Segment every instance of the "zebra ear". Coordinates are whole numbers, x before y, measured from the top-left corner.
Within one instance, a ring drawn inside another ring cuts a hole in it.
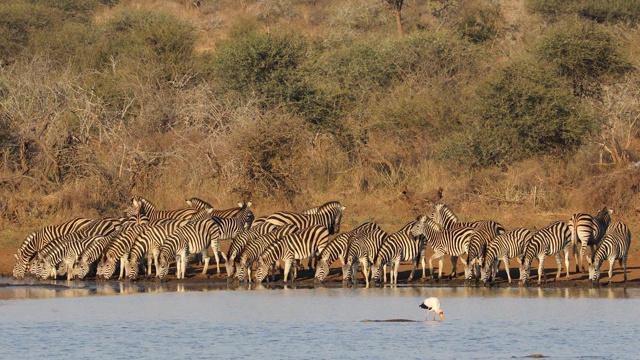
[[[252,206],[252,202],[250,201],[249,200],[246,204],[247,208],[251,207]]]
[[[19,258],[17,254],[14,254],[15,259],[18,260],[19,260]]]
[[[237,202],[238,207],[242,207],[240,208],[244,207],[244,203],[243,202],[239,202],[238,204]]]

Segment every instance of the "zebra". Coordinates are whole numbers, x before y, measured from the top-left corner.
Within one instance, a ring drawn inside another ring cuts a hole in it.
[[[120,260],[120,270],[118,279],[123,280],[127,264],[128,256],[134,243],[140,235],[144,232],[160,223],[175,221],[170,219],[158,219],[141,225],[131,227],[115,236],[107,245],[104,249],[100,257],[96,272],[96,277],[108,280],[112,276],[116,269],[116,263]],[[188,222],[184,219],[180,221]]]
[[[103,218],[105,219],[94,220],[82,230],[67,234],[48,243],[45,247],[40,250],[36,256],[37,260],[33,270],[36,276],[42,279],[47,279],[50,275],[54,278],[58,275],[63,275],[72,271],[68,266],[70,261],[64,261],[56,272],[55,266],[62,262],[69,252],[75,253],[74,264],[77,256],[88,243],[82,240],[98,235],[106,236],[120,228],[122,220],[114,218]],[[71,274],[68,275],[69,281]],[[70,257],[74,255],[69,254]]]
[[[611,215],[613,211],[605,207],[599,211],[595,217],[585,213],[577,213],[573,215],[568,223],[572,236],[572,243],[575,260],[576,272],[580,271],[585,272],[583,261],[587,245],[591,250],[591,257],[587,257],[587,260],[590,261],[599,242],[605,235],[611,219]],[[580,246],[579,257],[577,247]]]
[[[624,276],[624,282],[627,283],[627,261],[631,239],[631,233],[627,225],[621,222],[614,222],[609,227],[606,234],[600,242],[593,256],[589,266],[589,278],[593,285],[597,285],[600,277],[600,268],[605,260],[609,261],[608,284],[611,284],[613,272],[613,266],[616,259],[618,259],[620,264],[623,268]]]
[[[184,201],[189,205],[187,206],[201,210],[211,210],[211,217],[227,218],[231,218],[236,217],[238,213],[245,211],[247,214],[245,221],[245,228],[250,228],[255,218],[254,214],[248,209],[252,206],[252,202],[250,201],[246,203],[238,203],[238,207],[220,210],[215,210],[212,205],[205,201],[195,197],[193,197]]]
[[[375,282],[379,282],[381,269],[383,275],[383,283],[386,282],[386,270],[382,269],[389,264],[391,265],[390,280],[390,284],[397,285],[398,269],[401,261],[412,261],[412,270],[408,280],[409,282],[413,279],[423,244],[424,238],[420,236],[414,237],[411,231],[416,221],[409,221],[394,233],[389,235],[384,243],[383,243],[375,257],[372,268],[372,278]]]
[[[226,257],[226,270],[228,278],[231,279],[234,275],[236,266],[235,262],[246,245],[248,243],[253,241],[259,237],[276,229],[280,228],[270,223],[263,222],[255,226],[250,229],[246,229],[239,233],[232,241],[229,247]]]
[[[353,284],[356,284],[357,267],[359,263],[362,264],[362,270],[367,288],[370,284],[369,280],[370,276],[369,267],[381,246],[389,235],[378,226],[369,232],[356,235],[348,245],[346,252],[346,262],[343,266],[344,279],[347,283],[352,280]]]
[[[85,218],[75,218],[58,225],[46,226],[39,230],[32,232],[23,242],[17,252],[14,256],[16,260],[12,273],[12,276],[17,279],[24,279],[27,266],[40,250],[49,243],[55,239],[70,233],[81,230],[90,224],[93,220]]]
[[[446,230],[450,230],[458,227],[473,226],[477,225],[477,222],[460,222],[454,212],[448,207],[443,203],[438,203],[434,205],[434,212],[428,216],[443,228],[442,229]]]
[[[527,244],[521,261],[524,271],[522,275],[522,282],[525,286],[530,273],[531,265],[533,258],[537,258],[539,263],[538,272],[538,284],[541,284],[541,278],[543,275],[546,283],[546,275],[544,272],[544,260],[545,256],[550,255],[555,256],[558,265],[556,279],[560,279],[562,267],[560,252],[564,252],[567,280],[569,277],[569,249],[571,245],[571,232],[568,225],[561,221],[557,221],[550,224],[534,233],[531,239]]]
[[[209,246],[215,242],[212,239],[220,236],[220,229],[217,223],[212,219],[202,219],[204,220],[191,221],[184,226],[178,229],[163,242],[158,259],[159,263],[157,271],[157,275],[162,281],[167,274],[169,267],[169,258],[173,256],[176,260],[176,279],[184,279],[186,274],[186,269],[187,257],[189,253],[201,253],[204,260],[202,275],[206,275],[209,261],[208,250]]]
[[[146,255],[147,263],[147,268],[146,275],[151,277],[151,267],[154,263],[156,268],[156,274],[158,267],[158,258],[162,244],[166,239],[178,229],[184,226],[194,220],[180,219],[159,219],[149,224],[146,228],[142,230],[134,240],[129,251],[125,251],[121,256],[125,257],[124,261],[125,265],[126,275],[130,280],[134,280],[138,278],[138,274],[141,258]]]
[[[516,258],[520,265],[519,272],[521,278],[523,273],[522,262],[522,257],[527,243],[531,240],[532,236],[531,231],[525,228],[516,228],[497,236],[487,247],[485,255],[482,262],[482,282],[486,285],[490,276],[493,285],[499,266],[499,261],[503,260],[509,283],[511,283],[511,278],[509,266],[509,258]]]
[[[430,243],[433,249],[434,253],[429,259],[430,275],[435,279],[432,263],[433,259],[438,259],[439,263],[439,268],[437,282],[442,276],[442,271],[445,253],[451,255],[452,271],[450,278],[457,276],[457,260],[459,256],[467,253],[469,241],[475,232],[475,226],[464,226],[451,229],[443,229],[441,225],[427,216],[422,216],[414,225],[412,232],[414,236],[423,235],[426,241]],[[465,263],[465,258],[460,258]]]
[[[245,248],[242,251],[239,256],[239,263],[237,273],[237,277],[240,282],[243,282],[246,277],[248,281],[251,282],[251,266],[271,243],[278,241],[284,236],[289,235],[299,230],[299,228],[292,224],[287,224],[261,236],[246,244]]]
[[[220,235],[219,238],[212,239],[217,243],[210,245],[214,249],[214,256],[216,261],[217,271],[218,275],[220,272],[220,255],[228,262],[227,254],[219,251],[219,242],[222,240],[233,240],[239,233],[250,228],[250,224],[253,219],[253,214],[249,208],[251,203],[243,205],[242,209],[233,217],[228,218],[212,216],[212,218],[219,227],[220,231],[219,230]]]
[[[344,267],[345,261],[345,253],[349,243],[354,237],[360,234],[369,232],[378,227],[376,223],[366,222],[347,232],[339,234],[338,236],[331,241],[319,255],[316,269],[315,278],[322,283],[329,272],[329,268],[335,260],[340,259]],[[344,278],[344,271],[343,273],[343,280]]]
[[[127,231],[128,226],[124,226],[117,232],[113,232],[106,236],[96,235],[92,243],[84,249],[80,255],[75,268],[74,269],[74,275],[83,280],[88,273],[89,273],[91,265],[99,259],[101,254],[109,243],[111,242],[116,235],[123,231]]]
[[[145,198],[140,196],[136,196],[131,199],[132,205],[124,212],[128,216],[139,214],[146,215],[150,221],[158,219],[168,218],[171,219],[190,219],[200,211],[194,208],[186,208],[174,210],[158,210],[154,204]]]
[[[337,201],[330,201],[318,207],[314,210],[312,214],[304,214],[292,212],[277,212],[267,217],[266,221],[279,226],[286,224],[293,224],[302,229],[314,225],[321,225],[326,227],[331,235],[339,233],[342,214],[346,207],[342,205]]]
[[[465,270],[466,281],[469,282],[475,277],[476,283],[480,280],[482,263],[485,256],[487,247],[495,238],[495,237],[505,233],[505,228],[500,224],[495,221],[489,220],[485,220],[476,222],[475,231],[468,244],[467,259]]]
[[[44,258],[40,259],[40,265],[36,276],[41,279],[44,280],[50,277],[54,279],[60,275],[67,275],[67,280],[71,280],[74,275],[74,270],[73,270],[78,258],[83,251],[90,246],[99,238],[106,238],[106,236],[98,234],[89,237],[73,238],[63,243],[50,251]],[[61,271],[56,271],[55,266],[61,263],[65,264],[60,266]]]
[[[284,282],[287,282],[288,276],[293,260],[300,260],[309,257],[313,257],[327,246],[329,238],[329,232],[327,228],[321,225],[314,225],[289,235],[283,236],[280,240],[269,245],[258,259],[258,264],[256,272],[256,282],[260,284],[267,274],[269,267],[280,260],[284,260]],[[294,266],[291,281],[295,280],[297,274],[296,267]]]

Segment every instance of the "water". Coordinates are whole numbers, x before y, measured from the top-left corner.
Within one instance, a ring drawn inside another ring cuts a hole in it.
[[[150,285],[71,283],[69,289],[64,281],[45,286],[0,286],[0,351],[2,358],[23,359],[41,356],[48,358],[107,358],[111,359],[192,358],[266,359],[292,357],[307,359],[461,358],[468,359],[522,358],[533,353],[555,358],[572,358],[615,359],[640,358],[636,344],[640,326],[640,289],[525,289],[517,288],[495,289],[413,287],[381,288],[287,288],[252,290],[241,288],[230,289],[206,286]],[[445,317],[445,322],[424,321],[425,311],[417,306],[427,296],[440,297]],[[408,319],[416,322],[361,322],[365,320]],[[0,283],[13,283],[8,279],[0,279]]]

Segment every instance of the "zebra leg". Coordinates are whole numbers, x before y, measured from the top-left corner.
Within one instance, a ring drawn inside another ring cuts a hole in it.
[[[442,276],[442,272],[444,260],[444,255],[443,255],[438,259],[439,263],[439,268],[437,281],[439,281]]]
[[[507,276],[509,284],[510,283],[512,282],[512,279],[510,275],[510,271],[509,260],[507,256],[505,256],[502,260],[504,264],[505,269]]]
[[[609,286],[610,285],[612,281],[613,269],[615,261],[615,257],[610,260],[609,261],[608,281]]]
[[[369,281],[369,267],[368,260],[366,260],[362,262],[362,271],[365,279],[365,283],[367,288],[370,286]]]
[[[209,255],[208,254],[208,248],[205,248],[201,253],[202,259],[203,257],[204,263],[203,268],[202,275],[206,275],[207,272],[210,259]]]
[[[384,285],[387,281],[387,267],[388,267],[386,263],[382,265],[383,277],[383,283]],[[391,280],[391,273],[390,275],[390,282]]]
[[[624,275],[624,283],[628,282],[627,281],[627,255],[625,254],[622,260],[623,271]]]
[[[392,273],[394,276],[394,278],[392,282],[393,285],[397,285],[398,278],[398,274],[400,262],[400,260],[398,259],[393,266]],[[414,265],[416,264],[414,261]]]
[[[288,279],[288,275],[291,270],[292,265],[292,261],[288,260],[285,260],[284,271],[284,276],[283,281],[286,283]]]
[[[562,262],[561,257],[559,251],[555,256],[557,264],[557,268],[556,281],[560,278],[561,274],[562,266]]]
[[[566,278],[568,280],[570,279],[569,264],[569,249],[570,248],[566,247],[565,248],[563,251],[565,259]]]
[[[538,283],[540,286],[542,277],[544,278],[544,282],[546,283],[547,277],[546,279],[546,274],[544,271],[544,254],[543,256],[538,258],[539,267],[538,268]]]
[[[416,257],[412,262],[412,269],[409,278],[406,280],[409,282],[411,282],[414,276],[416,268],[417,268],[417,264],[418,260]]]
[[[586,271],[584,265],[584,257],[586,252],[587,242],[588,241],[584,241],[581,245],[580,254],[580,271],[583,273],[587,272]],[[591,258],[587,257],[587,262],[590,263],[590,259]],[[593,254],[593,248],[591,248],[592,250],[592,256]]]
[[[216,267],[217,271],[216,274],[220,274],[220,258],[217,249],[214,249],[213,253],[216,261]]]
[[[420,256],[421,260],[422,272],[422,277],[423,279],[426,278],[426,248],[423,254],[422,251]]]
[[[456,256],[451,256],[452,270],[452,271],[449,277],[451,279],[455,279],[457,276],[457,263],[458,257]],[[465,264],[466,266],[466,263]]]

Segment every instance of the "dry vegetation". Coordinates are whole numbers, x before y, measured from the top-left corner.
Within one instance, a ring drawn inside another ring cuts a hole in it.
[[[346,230],[364,221],[375,221],[391,231],[426,210],[440,187],[443,199],[463,219],[493,218],[509,226],[540,226],[578,211],[594,213],[604,205],[615,209],[615,218],[627,221],[637,238],[640,206],[639,62],[638,1],[610,3],[606,0],[560,1],[406,0],[400,12],[403,36],[399,35],[392,1],[236,0],[165,1],[143,0],[24,0],[0,2],[0,33],[8,34],[0,43],[0,240],[0,247],[17,247],[30,230],[78,216],[119,215],[132,195],[144,195],[162,208],[184,207],[184,199],[196,195],[224,209],[251,195],[257,216],[281,209],[300,209],[336,199],[348,206],[343,223]]]

